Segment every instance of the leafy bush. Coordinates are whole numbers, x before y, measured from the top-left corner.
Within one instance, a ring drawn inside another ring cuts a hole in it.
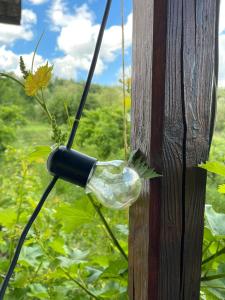
[[[77,200],[75,192],[70,196],[74,198],[72,202],[65,202],[63,198],[53,193],[34,225],[27,239],[18,263],[14,278],[11,282],[6,299],[83,299],[127,299],[126,293],[127,287],[127,261],[108,238],[103,225],[93,205],[84,194]],[[6,152],[5,171],[0,178],[2,187],[0,191],[0,252],[2,258],[0,262],[0,275],[5,275],[20,233],[37,203],[42,189],[41,179],[37,171],[35,173],[35,160],[40,162],[44,152],[28,155],[30,151],[18,150],[9,147]],[[127,229],[125,219],[126,212],[122,212],[110,217],[113,230],[117,232],[118,239],[126,250]],[[11,180],[12,176],[14,178],[13,185]]]
[[[208,299],[206,300],[217,299],[225,299],[225,221],[225,214],[218,213],[213,209],[211,205],[206,205],[205,214],[205,227],[203,249],[202,272],[201,284],[202,294],[202,299]]]
[[[127,258],[127,211],[119,212],[111,212],[102,208],[84,194],[83,190],[60,181],[56,187],[57,194],[52,194],[32,228],[23,248],[18,264],[6,295],[6,299],[69,299],[119,299],[123,300],[127,299],[127,275],[128,271]],[[57,86],[50,85],[45,92],[49,99],[39,98],[37,80],[33,82],[33,78],[43,71],[49,73],[50,67],[46,66],[29,75],[25,81],[25,92],[36,99],[28,98],[33,109],[31,114],[24,110],[28,124],[23,123],[18,116],[12,114],[17,112],[14,106],[7,112],[6,108],[2,113],[3,122],[23,125],[16,132],[14,143],[15,147],[8,147],[4,153],[0,162],[2,169],[0,176],[1,187],[0,194],[0,252],[2,259],[0,263],[0,276],[3,277],[7,270],[13,255],[16,244],[22,230],[38,201],[43,189],[49,179],[43,165],[50,150],[50,146],[39,146],[34,149],[30,144],[33,139],[27,129],[45,130],[41,133],[35,132],[35,137],[45,141],[50,144],[49,138],[50,134],[45,117],[42,122],[34,122],[40,115],[40,108],[46,113],[55,135],[54,142],[61,134],[58,124],[63,124],[66,130],[70,127],[69,118],[72,113],[72,99],[74,95],[74,88],[82,89],[82,84],[75,84],[70,81],[64,81],[56,80]],[[86,116],[82,119],[78,142],[80,150],[103,159],[114,158],[122,152],[123,142],[119,139],[123,132],[122,117],[122,111],[113,107],[111,111],[101,108],[86,112]],[[93,98],[88,109],[96,106],[98,95],[102,89],[98,85],[94,85],[90,94]],[[71,97],[67,98],[65,114],[60,114],[64,105],[63,96],[69,93],[69,86],[71,90]],[[47,101],[53,112],[52,116],[46,105]],[[40,104],[38,108],[33,100]],[[54,98],[55,89],[57,90],[56,97]],[[77,101],[81,98],[77,93]],[[55,115],[58,122],[53,121]],[[24,139],[19,141],[16,137]]]
[[[4,105],[1,106],[0,115],[0,152],[4,150],[9,143],[12,142],[15,137],[15,131],[17,127],[26,124],[25,119],[23,116],[22,109],[15,105],[8,106]]]
[[[122,110],[112,106],[107,108],[99,108],[90,111],[86,111],[84,116],[81,121],[76,141],[77,145],[88,153],[97,157],[101,160],[108,160],[111,158],[119,158],[123,159],[123,119]]]

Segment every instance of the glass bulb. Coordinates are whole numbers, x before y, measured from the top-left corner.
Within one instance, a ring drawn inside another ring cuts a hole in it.
[[[93,192],[101,204],[107,207],[115,209],[122,209],[127,207],[137,200],[140,194],[142,185],[142,181],[137,172],[131,168],[126,166],[126,162],[119,160],[104,162],[97,162],[90,174],[86,188],[87,193]]]

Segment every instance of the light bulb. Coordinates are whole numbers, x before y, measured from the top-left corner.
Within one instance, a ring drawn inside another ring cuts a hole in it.
[[[120,160],[114,160],[116,161],[102,162],[97,162],[93,168],[90,178],[89,178],[85,189],[87,193],[92,192],[94,193],[101,204],[107,207],[114,209],[122,209],[127,207],[137,200],[141,192],[142,182],[137,172],[127,166],[125,162]]]
[[[88,156],[71,149],[67,149],[65,146],[60,146],[51,153],[48,159],[47,166],[48,169],[51,174],[72,183],[83,187],[87,193],[93,192],[101,204],[107,207],[115,209],[122,209],[127,207],[137,200],[140,194],[142,185],[142,181],[137,172],[133,169],[127,166],[125,162],[120,160],[105,162],[99,162],[94,158]]]

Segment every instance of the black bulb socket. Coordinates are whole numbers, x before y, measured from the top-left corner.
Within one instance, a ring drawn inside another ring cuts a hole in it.
[[[74,150],[68,149],[64,146],[61,146],[56,149],[52,151],[48,158],[47,163],[47,168],[51,175],[56,176],[66,181],[77,185],[81,187],[85,188],[90,177],[93,171],[97,161],[96,159]]]

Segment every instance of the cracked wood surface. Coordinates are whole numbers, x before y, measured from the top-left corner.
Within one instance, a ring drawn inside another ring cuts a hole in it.
[[[18,25],[20,24],[21,14],[21,0],[0,0],[0,23],[7,23],[11,24]]]
[[[146,154],[149,164],[164,176],[160,179],[155,179],[150,182],[145,182],[141,198],[130,210],[129,263],[129,300],[198,300],[199,296],[204,213],[206,172],[195,167],[201,162],[207,160],[210,144],[214,120],[218,62],[218,23],[219,1],[207,0],[134,0],[133,64],[132,113],[132,145],[133,149],[139,148]]]

